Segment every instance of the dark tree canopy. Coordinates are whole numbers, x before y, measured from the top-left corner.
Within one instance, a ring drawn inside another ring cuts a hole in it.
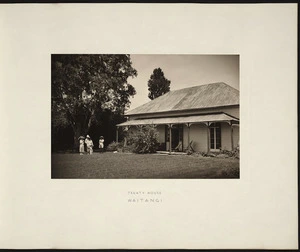
[[[123,115],[125,110],[130,104],[130,97],[135,95],[136,92],[133,86],[128,83],[128,78],[137,76],[137,72],[132,66],[130,55],[78,55],[57,55],[52,55],[51,68],[52,94],[52,128],[67,126],[73,127],[74,135],[74,142],[76,145],[78,136],[86,134],[94,122],[101,122],[101,115],[108,112],[116,114]]]
[[[161,68],[157,68],[155,69],[154,69],[153,73],[150,77],[150,79],[148,82],[148,88],[149,94],[148,92],[148,97],[152,100],[170,91],[170,85],[171,81],[165,78],[164,74]]]

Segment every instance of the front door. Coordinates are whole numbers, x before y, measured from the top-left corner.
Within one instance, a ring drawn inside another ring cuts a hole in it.
[[[172,138],[172,142],[171,144],[172,150],[177,151],[183,151],[183,125],[173,125],[171,130]],[[169,131],[168,127],[166,127],[166,142],[169,142],[170,140]]]
[[[172,132],[172,150],[173,150],[178,146],[179,140],[179,129],[176,127],[175,129],[173,125]]]

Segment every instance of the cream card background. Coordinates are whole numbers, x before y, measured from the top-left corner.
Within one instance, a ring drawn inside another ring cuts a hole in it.
[[[0,248],[207,248],[297,248],[297,113],[297,4],[214,5],[202,4],[62,4],[41,5],[0,5],[0,78],[1,144],[0,161],[1,165],[0,188]],[[200,54],[240,54],[240,89],[241,105],[240,110],[241,178],[237,180],[215,180],[211,179],[179,180],[51,180],[50,129],[50,57],[51,53],[65,53]],[[163,202],[158,204],[128,204],[127,195],[128,190],[153,190],[162,192]]]

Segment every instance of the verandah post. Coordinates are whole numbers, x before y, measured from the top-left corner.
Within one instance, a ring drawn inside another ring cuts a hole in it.
[[[210,151],[210,133],[209,122],[207,122],[207,153],[211,152]]]
[[[233,137],[233,126],[231,121],[230,125],[231,127],[230,132],[231,130],[231,147],[233,148],[231,148],[233,152],[234,148]]]
[[[124,141],[124,145],[122,146],[126,147],[127,145],[127,133],[129,129],[130,126],[127,126],[124,128],[126,132],[125,134]]]
[[[172,147],[172,129],[171,131],[172,127],[172,124],[167,125],[169,126],[169,152],[171,155]]]
[[[190,151],[190,124],[189,123],[187,124],[188,130],[188,154]]]

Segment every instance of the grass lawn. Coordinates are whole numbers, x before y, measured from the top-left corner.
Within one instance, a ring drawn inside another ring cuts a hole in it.
[[[143,179],[149,178],[156,179],[171,178],[175,179],[194,178],[239,178],[239,160],[232,158],[200,157],[185,155],[170,155],[148,154],[136,154],[116,153],[106,152],[104,153],[95,153],[92,155],[81,155],[73,153],[63,154],[52,154],[52,178],[87,178],[110,179],[132,179],[136,178]]]

